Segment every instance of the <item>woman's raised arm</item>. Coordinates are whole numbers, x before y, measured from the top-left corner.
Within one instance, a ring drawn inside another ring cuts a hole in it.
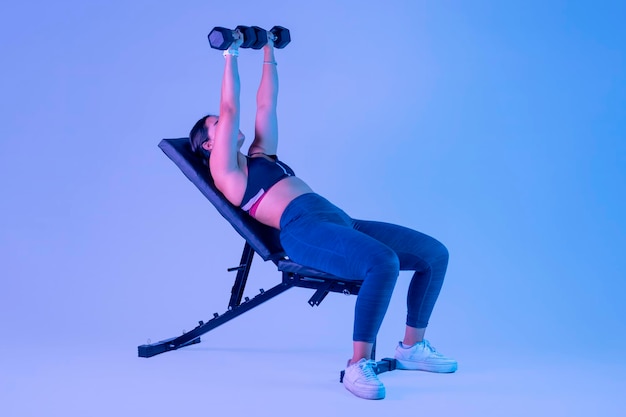
[[[215,136],[210,159],[210,170],[216,185],[229,201],[235,203],[242,198],[245,188],[246,178],[239,164],[238,153],[239,149],[238,142],[240,115],[240,81],[238,67],[238,48],[243,40],[239,39],[224,53],[225,65],[221,89],[220,114],[216,127]]]
[[[278,80],[277,65],[274,54],[274,48],[273,41],[269,35],[268,43],[263,47],[264,57],[262,74],[259,88],[257,92],[257,109],[255,123],[255,137],[253,142],[249,149],[249,154],[262,153],[269,155],[273,155],[277,153],[278,137],[277,106],[278,90]]]

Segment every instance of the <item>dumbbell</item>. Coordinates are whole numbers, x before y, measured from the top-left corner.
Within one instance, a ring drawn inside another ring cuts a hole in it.
[[[239,38],[240,34],[243,36],[243,42],[241,45],[242,48],[249,48],[257,42],[257,36],[256,38],[257,29],[251,27],[240,25],[234,30],[222,27],[214,27],[208,36],[210,46],[215,49],[222,50],[227,50],[235,40]]]
[[[290,34],[289,30],[281,26],[275,26],[268,32],[262,29],[258,32],[259,27],[252,27],[256,29],[257,42],[251,47],[254,49],[259,49],[265,45],[268,41],[268,36],[271,36],[275,47],[281,49],[291,42]]]
[[[208,35],[209,42],[212,48],[220,50],[226,50],[239,36],[239,32],[243,37],[243,42],[241,46],[243,48],[261,49],[268,41],[268,36],[272,37],[275,47],[281,49],[285,47],[291,40],[289,30],[280,26],[274,26],[269,32],[257,26],[246,26],[240,25],[234,30],[221,27],[215,27]]]

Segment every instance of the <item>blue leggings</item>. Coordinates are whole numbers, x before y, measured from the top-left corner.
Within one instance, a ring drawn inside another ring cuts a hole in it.
[[[419,328],[426,327],[444,280],[448,261],[448,252],[445,246],[430,236],[404,227],[386,223],[352,219],[343,211],[322,197],[314,193],[300,195],[288,205],[281,218],[280,241],[290,259],[300,264],[327,272],[340,277],[364,280],[356,300],[353,340],[373,343],[375,339],[387,309],[400,270],[415,270],[407,294],[407,326]]]

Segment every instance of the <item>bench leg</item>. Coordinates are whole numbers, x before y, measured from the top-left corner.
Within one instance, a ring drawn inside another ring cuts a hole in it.
[[[230,309],[221,315],[215,313],[213,318],[207,322],[200,321],[198,326],[192,330],[178,337],[168,339],[155,343],[142,345],[138,346],[138,356],[148,358],[164,352],[178,349],[193,344],[200,343],[200,336],[246,312],[292,287],[291,285],[281,283],[266,291],[263,291],[251,299],[246,297],[245,301],[239,305]]]

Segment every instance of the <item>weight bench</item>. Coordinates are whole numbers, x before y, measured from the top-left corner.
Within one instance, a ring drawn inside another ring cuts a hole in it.
[[[293,287],[301,287],[316,290],[308,302],[312,307],[317,306],[322,302],[329,292],[336,292],[346,294],[358,294],[362,281],[339,277],[295,263],[288,258],[281,247],[277,230],[259,223],[242,210],[229,203],[213,183],[208,169],[198,157],[192,152],[187,138],[164,139],[158,144],[161,149],[216,208],[221,215],[226,219],[245,240],[243,251],[239,265],[227,271],[237,271],[227,311],[222,314],[215,313],[211,319],[205,322],[200,320],[198,326],[180,336],[153,343],[138,346],[138,356],[146,358],[201,342],[200,336]],[[258,295],[251,298],[243,296],[255,252],[265,261],[272,261],[282,274],[281,282],[267,290],[261,289]],[[385,358],[377,363],[377,373],[394,370],[396,366],[395,359]],[[375,358],[375,343],[371,358]],[[344,378],[342,370],[340,380]]]

